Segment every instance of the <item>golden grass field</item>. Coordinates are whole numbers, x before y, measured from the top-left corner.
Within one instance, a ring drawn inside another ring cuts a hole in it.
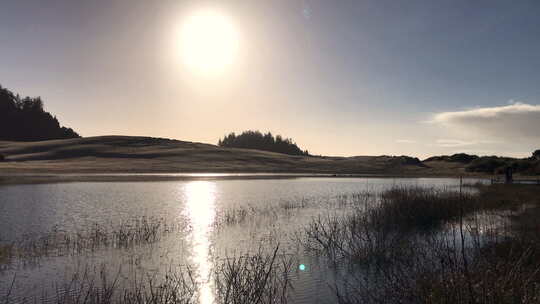
[[[465,174],[463,166],[443,162],[411,163],[402,157],[380,156],[330,157],[322,156],[298,156],[255,150],[217,147],[216,145],[158,138],[125,136],[101,136],[62,140],[53,140],[37,142],[14,142],[0,141],[0,151],[7,159],[0,163],[0,175],[6,176],[15,175],[41,175],[131,173],[285,173],[356,175],[407,176],[453,176]]]

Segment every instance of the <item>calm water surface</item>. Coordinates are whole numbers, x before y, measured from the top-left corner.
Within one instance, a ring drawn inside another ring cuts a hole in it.
[[[127,277],[131,271],[159,273],[172,267],[189,265],[196,272],[200,285],[200,303],[209,304],[213,303],[213,286],[208,281],[214,261],[228,257],[263,250],[269,250],[278,244],[284,252],[294,256],[296,263],[306,265],[306,270],[293,272],[292,283],[294,288],[293,303],[327,303],[331,293],[327,285],[332,275],[317,258],[304,254],[294,236],[306,226],[312,218],[321,215],[346,212],[338,203],[351,195],[360,192],[378,192],[396,186],[417,186],[456,189],[459,185],[459,179],[431,178],[349,178],[303,177],[284,179],[253,179],[140,182],[93,182],[0,186],[0,241],[6,244],[30,235],[39,236],[55,229],[63,231],[84,231],[96,224],[112,229],[141,216],[163,219],[167,223],[178,225],[178,232],[165,237],[157,244],[143,245],[127,249],[105,249],[82,255],[42,258],[38,265],[7,268],[0,272],[0,295],[5,293],[15,273],[17,278],[13,297],[42,293],[58,282],[69,280],[72,273],[105,264],[110,271],[117,271],[121,266]],[[238,223],[227,223],[226,216],[239,209],[250,210],[247,217]]]

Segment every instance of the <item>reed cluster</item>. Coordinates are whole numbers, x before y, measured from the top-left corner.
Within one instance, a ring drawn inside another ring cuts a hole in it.
[[[149,217],[144,216],[139,218],[134,218],[114,226],[108,226],[97,223],[92,224],[88,229],[70,232],[60,230],[54,227],[50,232],[37,236],[28,234],[16,241],[0,245],[0,266],[5,267],[16,258],[18,261],[26,263],[38,263],[40,258],[47,256],[58,256],[73,255],[96,251],[105,248],[129,248],[138,245],[155,243],[161,240],[163,236],[175,231],[181,230],[181,225],[167,223],[165,219],[161,218]]]
[[[236,303],[240,304],[245,303],[287,303],[289,286],[289,274],[293,267],[291,260],[284,255],[278,256],[278,252],[279,246],[277,246],[272,254],[265,254],[259,249],[258,253],[254,255],[229,258],[215,268],[214,274],[217,297],[217,303]]]
[[[251,255],[245,255],[230,257],[216,262],[208,282],[191,269],[183,267],[168,270],[165,274],[147,274],[130,273],[128,277],[120,270],[113,276],[107,269],[106,265],[102,265],[100,269],[86,269],[81,272],[74,273],[70,281],[56,286],[54,294],[43,293],[40,297],[16,298],[11,296],[11,289],[0,301],[5,304],[12,303],[35,303],[39,302],[65,304],[108,304],[112,303],[131,304],[182,304],[199,303],[202,292],[202,286],[211,283],[214,291],[210,296],[215,304],[285,304],[288,300],[288,293],[290,284],[288,279],[292,266],[289,258],[279,252],[279,246],[266,254],[262,249]]]
[[[343,304],[360,303],[540,303],[540,238],[524,234],[519,231],[532,231],[530,226],[525,229],[516,229],[516,213],[508,212],[524,201],[523,190],[518,188],[484,187],[475,195],[421,188],[396,188],[383,193],[376,199],[365,198],[358,202],[359,207],[353,213],[343,216],[327,216],[314,219],[305,230],[304,247],[311,252],[327,255],[334,264],[346,269],[333,286],[338,302]],[[537,189],[529,189],[529,202],[540,199]]]

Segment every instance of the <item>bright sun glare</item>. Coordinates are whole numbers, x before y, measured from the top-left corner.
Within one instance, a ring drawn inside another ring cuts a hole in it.
[[[210,10],[202,10],[190,16],[185,19],[181,29],[180,46],[182,60],[192,71],[206,75],[210,75],[221,74],[234,61],[238,48],[238,33],[231,20],[226,16],[216,11]]]

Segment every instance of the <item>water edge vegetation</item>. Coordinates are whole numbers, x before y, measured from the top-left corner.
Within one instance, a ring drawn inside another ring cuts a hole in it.
[[[344,214],[315,217],[297,236],[305,251],[327,258],[337,277],[330,285],[335,295],[335,301],[342,304],[357,303],[540,303],[540,238],[536,233],[540,227],[536,219],[540,211],[540,187],[532,185],[477,185],[467,185],[474,188],[476,193],[419,188],[394,188],[379,194],[363,193],[338,200],[337,204],[345,204],[353,210]],[[188,268],[172,269],[162,276],[139,274],[128,284],[115,277],[110,278],[105,271],[93,269],[75,273],[71,281],[58,286],[54,301],[58,303],[196,303],[198,286],[193,271]],[[248,254],[241,254],[216,262],[212,274],[212,283],[216,288],[215,303],[287,303],[290,289],[289,274],[294,270],[292,257],[275,245],[272,250],[256,250]],[[107,232],[100,228],[87,235],[79,234],[80,240],[72,242],[78,247],[106,246],[110,244],[134,245],[138,242],[150,242],[173,230],[158,219],[147,219],[119,232],[115,230]],[[269,210],[240,209],[221,215],[223,225],[237,225],[244,218]],[[309,202],[279,204],[280,213],[309,207]],[[50,243],[38,239],[36,248],[46,248],[47,252],[56,246],[64,246],[70,242]],[[11,254],[20,250],[2,245],[0,263],[5,263]],[[8,291],[3,300],[9,304],[14,300]],[[27,302],[36,302],[40,299],[26,299]],[[26,255],[16,257],[24,259]]]

